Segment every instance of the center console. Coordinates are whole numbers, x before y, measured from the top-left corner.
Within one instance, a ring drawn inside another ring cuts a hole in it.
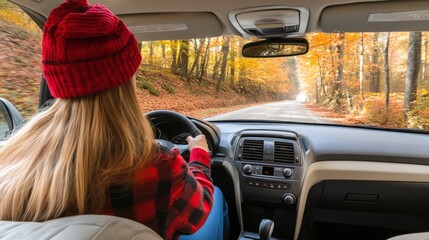
[[[244,231],[249,232],[258,232],[258,228],[262,219],[271,219],[277,227],[274,229],[273,236],[278,239],[292,239],[296,220],[297,202],[300,196],[302,181],[305,173],[304,154],[303,145],[298,135],[292,132],[278,131],[243,131],[235,140],[235,163],[240,175],[240,186],[242,195],[243,223]]]

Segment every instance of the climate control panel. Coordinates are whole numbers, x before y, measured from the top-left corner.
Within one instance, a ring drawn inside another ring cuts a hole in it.
[[[236,163],[240,170],[242,191],[244,199],[252,201],[259,201],[275,203],[282,203],[288,205],[295,205],[300,194],[301,183],[303,175],[303,167],[294,165],[279,165],[271,163],[253,162],[237,162]]]
[[[295,132],[281,131],[247,130],[240,133],[240,135],[235,141],[236,149],[234,155],[234,160],[238,171],[241,191],[244,202],[259,202],[290,205],[294,207],[300,197],[302,182],[307,164],[304,160],[305,154],[300,138]]]
[[[242,167],[244,174],[251,176],[269,176],[271,177],[283,179],[292,177],[293,173],[293,169],[288,167],[272,166],[257,164],[242,163]]]

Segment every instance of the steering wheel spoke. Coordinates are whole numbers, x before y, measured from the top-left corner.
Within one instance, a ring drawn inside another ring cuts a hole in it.
[[[174,144],[167,140],[160,139],[156,139],[156,141],[159,145],[163,151],[170,152],[172,149],[177,148],[179,152],[180,155],[186,159],[189,157],[189,145],[179,144]]]
[[[157,110],[146,113],[147,118],[153,125],[157,125],[155,123],[163,121],[177,122],[184,126],[184,133],[190,133],[192,137],[195,137],[202,134],[200,130],[185,116],[176,112],[165,110]],[[174,148],[174,147],[178,149],[180,153],[185,160],[189,160],[189,154],[188,145],[176,144],[164,139],[157,139],[156,141],[160,144],[161,148],[163,148],[168,151]]]
[[[183,155],[187,153],[189,154],[189,148],[188,150],[189,145],[180,145],[174,144],[174,147],[178,149],[180,154],[183,156]]]

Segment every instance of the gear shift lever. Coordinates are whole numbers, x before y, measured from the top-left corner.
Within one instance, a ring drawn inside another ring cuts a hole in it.
[[[259,229],[259,234],[260,240],[268,240],[270,239],[274,229],[274,222],[268,219],[263,219],[260,224]]]

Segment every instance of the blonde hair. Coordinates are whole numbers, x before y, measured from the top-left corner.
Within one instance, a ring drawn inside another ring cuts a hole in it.
[[[150,161],[153,150],[154,138],[152,128],[140,109],[136,95],[134,79],[117,88],[84,97],[67,99],[59,99],[48,109],[38,114],[0,149],[0,219],[18,221],[41,221],[69,215],[95,213],[103,208],[109,187],[115,184],[123,184],[130,183],[136,168],[144,167]]]

